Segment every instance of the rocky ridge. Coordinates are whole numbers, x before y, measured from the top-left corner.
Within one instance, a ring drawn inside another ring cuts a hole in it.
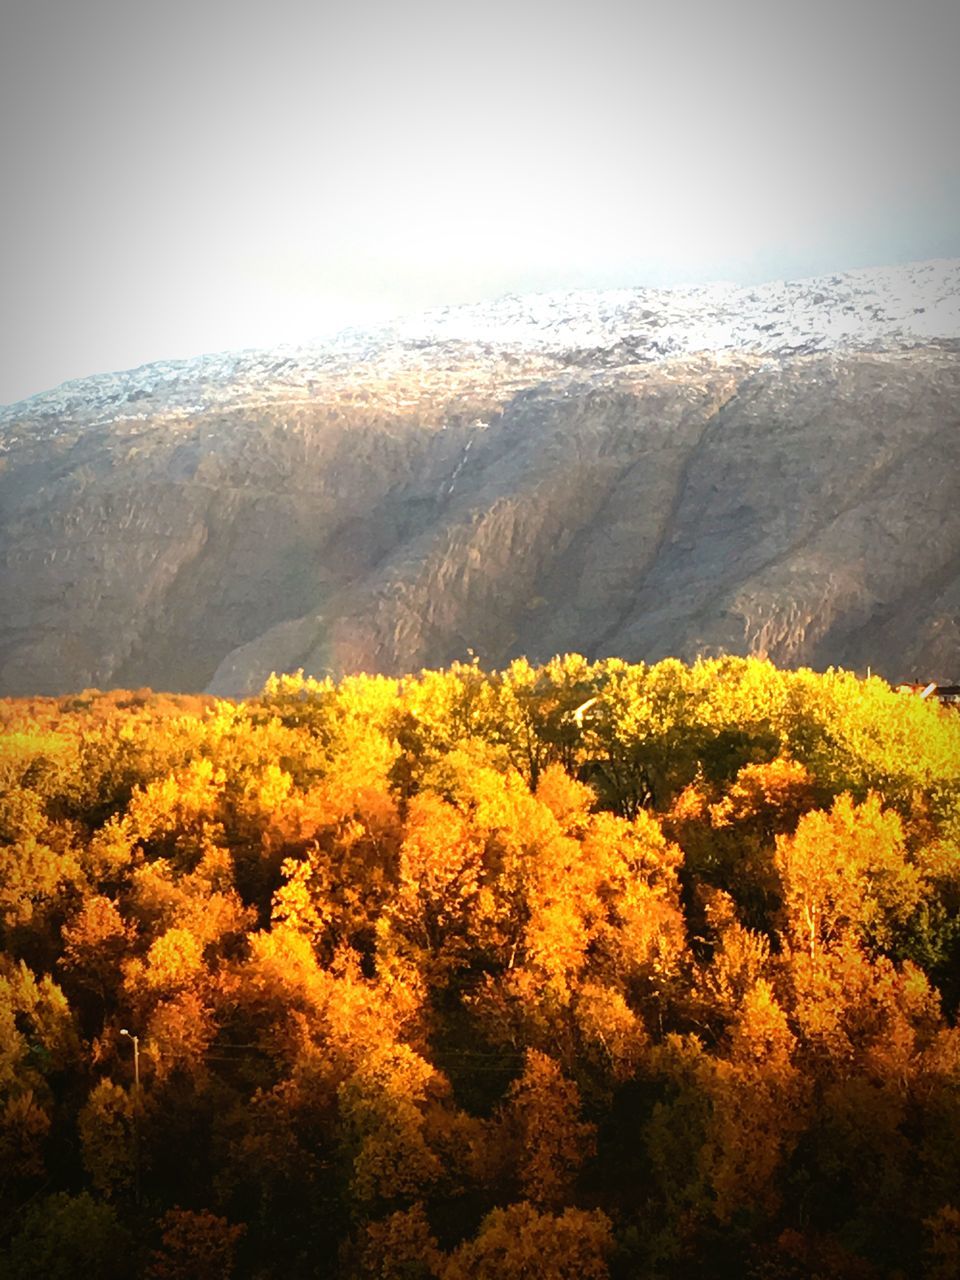
[[[669,653],[764,652],[783,664],[870,666],[887,676],[956,676],[960,663],[960,262],[934,262],[783,284],[538,295],[431,312],[369,333],[350,331],[317,346],[218,355],[83,379],[0,411],[0,693],[38,693],[117,685],[248,693],[274,669],[405,671],[478,652],[487,666],[567,650],[651,660]]]

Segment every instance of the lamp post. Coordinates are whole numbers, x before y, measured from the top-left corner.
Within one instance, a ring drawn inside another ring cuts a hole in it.
[[[119,1034],[127,1037],[132,1040],[134,1053],[134,1072],[135,1094],[139,1098],[140,1083],[139,1068],[139,1037],[123,1027]]]
[[[141,1198],[140,1171],[140,1142],[139,1127],[140,1093],[139,1048],[139,1037],[125,1028],[121,1028],[119,1034],[131,1039],[133,1045],[134,1061],[134,1097],[133,1120],[134,1144],[135,1204],[139,1207]]]

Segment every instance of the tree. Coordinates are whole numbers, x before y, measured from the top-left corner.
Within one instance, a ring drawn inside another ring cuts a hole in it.
[[[443,1259],[436,1239],[432,1233],[423,1203],[418,1202],[408,1209],[396,1212],[383,1219],[367,1225],[361,1242],[358,1275],[371,1280],[433,1280],[441,1274]]]
[[[135,1101],[127,1091],[109,1079],[103,1079],[95,1085],[78,1116],[78,1123],[84,1167],[95,1189],[103,1195],[111,1198],[129,1191],[134,1181],[136,1155],[135,1144]]]
[[[519,1148],[518,1179],[522,1197],[539,1208],[559,1208],[570,1200],[577,1173],[595,1149],[595,1126],[583,1123],[580,1117],[580,1096],[575,1084],[564,1078],[556,1062],[537,1050],[527,1050],[524,1073],[511,1087],[506,1122],[516,1133]]]
[[[605,1280],[608,1276],[607,1259],[613,1250],[612,1225],[604,1212],[569,1208],[560,1214],[541,1212],[525,1201],[503,1209],[494,1209],[482,1222],[474,1240],[458,1246],[441,1272],[442,1280],[526,1280],[535,1276],[540,1280]]]
[[[196,1211],[176,1207],[167,1211],[160,1220],[161,1245],[154,1253],[145,1273],[150,1280],[229,1280],[233,1273],[235,1248],[245,1230],[243,1225],[230,1224],[226,1219],[206,1210]]]
[[[42,1178],[45,1171],[44,1150],[51,1126],[51,1117],[47,1110],[38,1103],[31,1088],[8,1096],[0,1109],[0,1196],[5,1204],[11,1195],[22,1191],[26,1183]]]
[[[131,1241],[129,1235],[120,1225],[113,1206],[95,1201],[87,1192],[75,1196],[57,1193],[31,1205],[24,1215],[22,1224],[10,1243],[5,1262],[5,1280],[35,1280],[40,1275],[46,1280],[75,1280],[82,1276],[96,1277],[100,1280],[120,1280],[129,1275]]]
[[[135,928],[123,919],[115,902],[102,894],[93,894],[85,899],[76,913],[62,930],[63,950],[60,964],[72,984],[91,993],[100,1005],[101,1014],[110,999],[115,996],[122,978],[122,963],[130,953],[135,936]]]
[[[921,879],[917,869],[907,861],[901,820],[895,812],[883,810],[879,796],[872,795],[860,806],[847,793],[838,798],[829,813],[814,811],[803,816],[794,835],[777,838],[776,864],[781,881],[786,931],[792,944],[804,947],[812,957],[835,942],[844,930],[854,929],[867,941],[889,947],[896,929],[909,919],[921,896]]]
[[[777,1175],[793,1149],[804,1124],[801,1078],[792,1060],[796,1042],[769,983],[760,978],[746,991],[730,1031],[728,1055],[703,1060],[702,1082],[712,1107],[702,1157],[714,1196],[713,1212],[721,1222],[728,1222],[734,1214],[756,1213],[770,1218],[779,1208],[780,1198]]]

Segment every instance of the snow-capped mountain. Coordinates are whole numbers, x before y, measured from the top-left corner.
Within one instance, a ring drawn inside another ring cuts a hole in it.
[[[0,410],[0,425],[17,421],[27,403],[33,413],[83,416],[97,406],[161,396],[171,412],[190,415],[210,407],[210,401],[254,395],[309,394],[311,380],[355,376],[359,368],[382,379],[458,364],[496,364],[510,357],[529,360],[532,355],[559,366],[577,351],[594,353],[601,368],[605,351],[620,364],[730,351],[775,356],[922,342],[937,338],[960,338],[960,260],[945,259],[902,266],[867,269],[788,282],[776,281],[749,287],[723,283],[692,287],[568,291],[504,297],[489,302],[443,307],[401,318],[375,330],[349,329],[314,344],[211,354],[77,380]],[[129,420],[146,419],[153,407],[126,413]]]
[[[395,324],[391,331],[400,340],[450,340],[562,351],[604,347],[628,340],[643,351],[648,343],[650,358],[733,350],[777,354],[960,335],[960,261],[941,260],[904,266],[853,271],[840,275],[787,282],[776,281],[747,288],[722,283],[698,287],[564,292],[505,297],[491,303],[437,309]]]
[[[2,539],[0,691],[29,692],[121,683],[240,692],[276,668],[399,670],[448,660],[472,647],[489,663],[569,649],[637,658],[719,651],[766,651],[783,662],[868,664],[889,674],[960,675],[960,261],[938,261],[785,283],[553,293],[441,308],[367,332],[352,329],[314,345],[211,355],[78,380],[0,410],[0,535]]]

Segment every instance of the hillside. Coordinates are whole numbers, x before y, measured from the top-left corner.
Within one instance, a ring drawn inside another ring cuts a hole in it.
[[[939,262],[778,285],[546,295],[438,311],[370,334],[349,332],[323,346],[208,357],[90,378],[0,410],[0,694],[60,693],[97,685],[248,694],[273,670],[404,672],[477,653],[490,665],[568,650],[651,661],[667,654],[766,653],[783,665],[870,667],[888,676],[955,677],[960,641],[960,263]]]

